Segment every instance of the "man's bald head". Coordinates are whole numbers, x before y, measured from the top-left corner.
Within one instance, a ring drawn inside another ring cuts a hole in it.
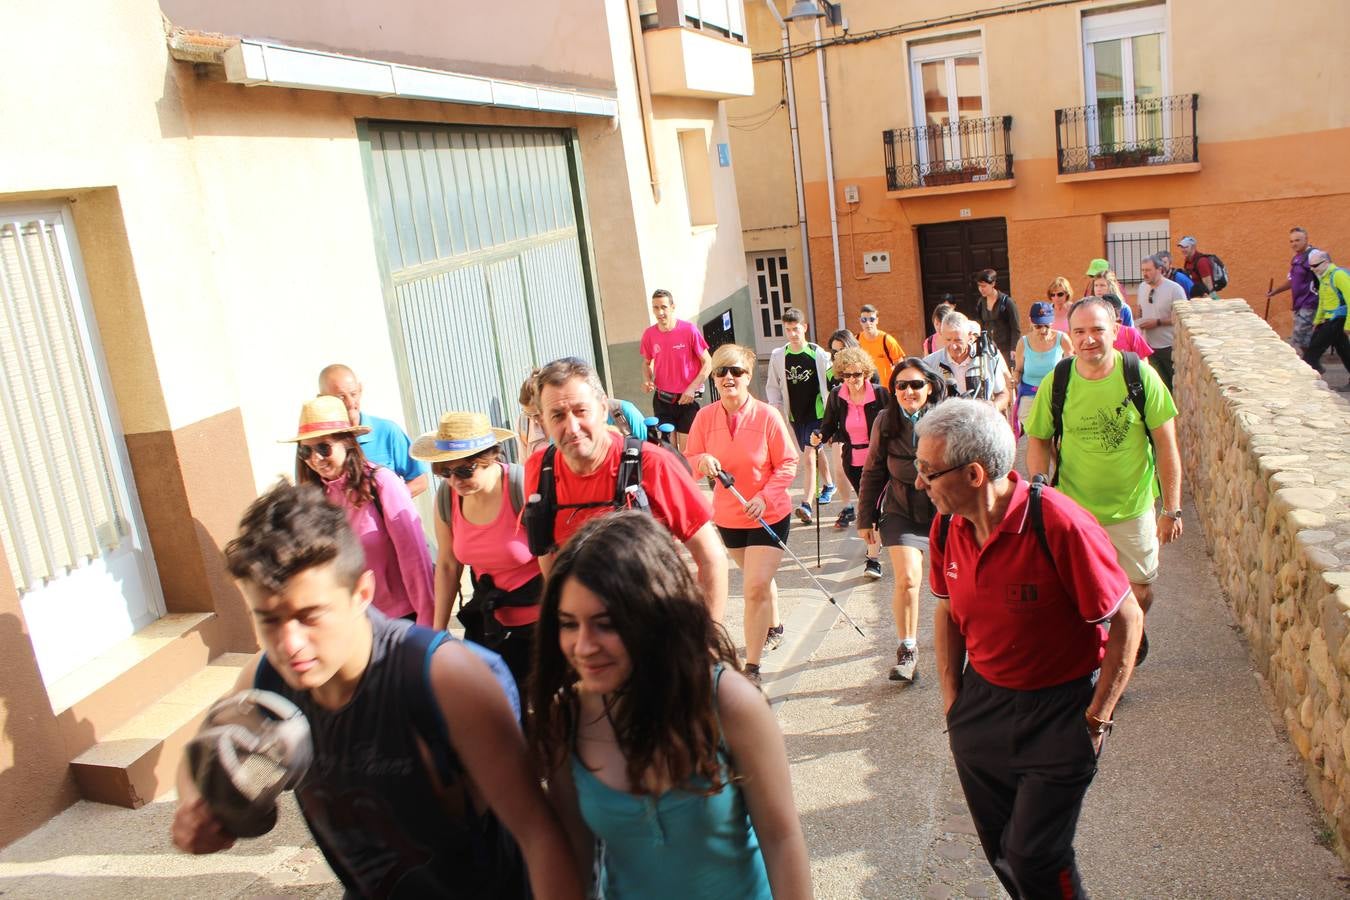
[[[330,364],[320,371],[318,381],[318,392],[322,395],[330,395],[342,399],[347,409],[351,425],[360,425],[360,405],[362,386],[351,369],[343,364]]]

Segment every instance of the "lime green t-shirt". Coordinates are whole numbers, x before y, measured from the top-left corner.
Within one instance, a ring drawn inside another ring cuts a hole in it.
[[[1058,489],[1093,514],[1103,526],[1130,520],[1151,511],[1158,492],[1153,452],[1134,403],[1128,399],[1120,352],[1116,351],[1115,367],[1108,377],[1095,381],[1082,378],[1073,366],[1064,408]],[[1159,375],[1143,360],[1139,370],[1145,393],[1145,419],[1149,430],[1155,429],[1178,415],[1176,405]],[[1025,430],[1032,437],[1049,440],[1054,434],[1051,408],[1052,376],[1047,376],[1037,393]]]

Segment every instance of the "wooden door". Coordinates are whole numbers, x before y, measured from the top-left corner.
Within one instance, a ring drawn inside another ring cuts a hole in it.
[[[1006,221],[1003,217],[922,225],[918,227],[919,250],[926,333],[931,333],[931,312],[949,293],[960,311],[975,318],[979,295],[974,283],[974,276],[983,269],[992,268],[998,272],[997,285],[1001,291],[1009,292],[1008,256]]]

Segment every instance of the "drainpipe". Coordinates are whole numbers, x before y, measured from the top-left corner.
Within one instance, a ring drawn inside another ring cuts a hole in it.
[[[846,328],[843,300],[840,248],[838,224],[836,209],[835,176],[832,154],[832,142],[829,115],[829,106],[824,57],[825,53],[822,41],[819,19],[814,20],[814,36],[817,47],[816,55],[818,71],[827,184],[832,242],[838,328]]]
[[[780,28],[784,55],[783,63],[790,128],[792,159],[793,163],[798,219],[806,296],[807,316],[815,333],[816,323],[810,249],[806,215],[797,114],[788,25],[777,11],[774,0],[765,0],[765,4]]]
[[[659,203],[661,199],[661,180],[656,158],[653,139],[654,131],[652,101],[640,20],[637,11],[637,0],[625,0],[630,26],[630,36],[634,59],[634,70],[640,105],[645,147],[651,180],[651,188],[654,202]]]

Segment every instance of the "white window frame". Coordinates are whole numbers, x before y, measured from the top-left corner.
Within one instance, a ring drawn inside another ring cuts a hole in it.
[[[1112,11],[1082,11],[1081,30],[1085,102],[1088,107],[1097,107],[1094,43],[1121,39],[1122,69],[1122,92],[1127,103],[1134,103],[1134,80],[1132,38],[1155,34],[1160,35],[1159,52],[1162,68],[1162,97],[1171,96],[1170,59],[1167,8],[1165,2],[1141,7],[1133,7]],[[1124,139],[1131,145],[1137,140],[1134,118],[1126,118]],[[1090,142],[1097,145],[1100,141],[1097,119],[1093,118],[1088,137]],[[1164,139],[1170,147],[1171,130],[1170,116],[1162,115]]]
[[[981,118],[990,117],[988,74],[984,50],[984,36],[982,30],[907,42],[907,54],[909,58],[911,109],[915,128],[927,127],[927,113],[923,95],[922,67],[924,63],[944,61],[948,92],[949,135],[945,140],[949,148],[954,148],[956,152],[946,154],[945,159],[959,166],[961,159],[959,133],[959,99],[955,90],[955,61],[959,58],[975,57],[978,61],[981,97]],[[919,163],[925,166],[929,163],[927,142],[921,140],[917,144]]]

